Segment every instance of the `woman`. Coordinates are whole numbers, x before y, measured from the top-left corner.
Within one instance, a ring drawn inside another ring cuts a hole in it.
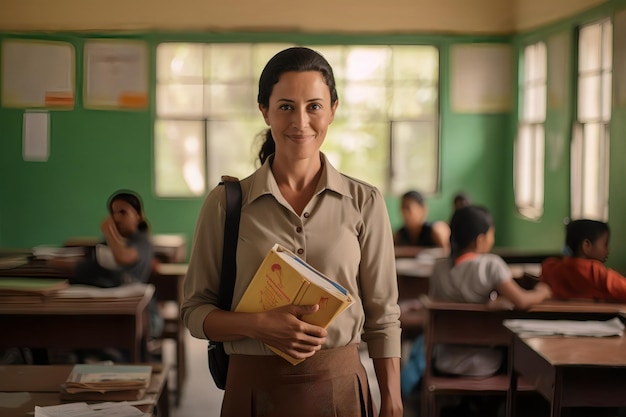
[[[398,246],[431,247],[439,247],[448,250],[450,233],[449,227],[445,222],[439,221],[431,223],[426,221],[428,211],[422,194],[413,190],[405,193],[401,199],[401,208],[404,225],[394,234],[394,243]]]
[[[320,149],[338,106],[338,100],[332,68],[322,56],[307,48],[295,47],[279,52],[267,64],[260,77],[258,103],[262,115],[269,128],[259,155],[262,167],[241,182],[243,197],[237,255],[237,273],[232,307],[236,306],[269,249],[276,243],[283,245],[346,288],[355,298],[355,304],[337,317],[327,329],[303,322],[298,317],[316,310],[318,306],[286,306],[259,313],[237,313],[217,309],[225,212],[224,188],[218,186],[208,195],[199,216],[185,287],[185,299],[181,309],[184,322],[194,337],[224,342],[231,359],[222,408],[222,416],[369,416],[373,414],[366,373],[359,359],[358,344],[362,339],[367,342],[381,390],[381,416],[402,416],[402,406],[399,383],[400,331],[392,234],[383,197],[376,188],[343,175],[332,167]],[[295,367],[269,350],[265,343],[295,358],[307,358]]]

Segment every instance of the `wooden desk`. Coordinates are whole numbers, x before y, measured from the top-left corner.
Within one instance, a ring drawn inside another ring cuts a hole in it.
[[[3,296],[0,306],[0,347],[5,348],[16,347],[39,348],[100,349],[106,347],[126,349],[130,352],[131,361],[136,362],[141,360],[143,348],[142,339],[147,332],[143,317],[153,292],[149,291],[141,296],[118,298],[69,298],[22,296]]]
[[[558,250],[541,250],[525,249],[502,247],[494,247],[491,252],[502,257],[506,263],[513,264],[539,264],[549,257],[559,257],[563,254]]]
[[[513,345],[512,375],[518,373],[535,386],[537,391],[551,403],[551,417],[561,417],[562,407],[622,407],[626,405],[626,337],[557,337],[551,336],[522,338],[515,334]],[[506,412],[509,416],[513,414],[517,387],[512,378],[508,402],[511,408]]]
[[[61,271],[46,264],[46,261],[42,260],[31,260],[24,264],[10,268],[0,268],[0,277],[27,277],[50,278],[63,278],[67,277],[66,274]]]
[[[16,398],[25,397],[26,393],[29,397],[25,403],[15,407],[8,407],[8,404],[0,402],[0,417],[27,417],[32,416],[35,406],[44,406],[61,404],[59,393],[61,384],[65,382],[71,371],[73,365],[5,365],[0,367],[0,393]],[[167,368],[160,364],[150,364],[154,368],[149,387],[146,391],[145,399],[152,400],[152,404],[136,406],[142,411],[160,417],[169,417],[169,401],[167,393]]]
[[[504,305],[495,303],[491,305],[437,301],[424,296],[421,300],[426,312],[425,334],[427,358],[432,357],[432,349],[435,344],[442,343],[482,346],[503,346],[510,350],[513,345],[513,333],[503,326],[502,321],[511,318],[530,318],[588,320],[604,320],[612,318],[624,311],[626,306],[619,304],[588,302],[554,301],[550,300],[539,304],[527,311],[500,309]],[[428,365],[422,380],[423,385],[422,400],[422,415],[426,417],[435,415],[436,405],[435,395],[446,395],[451,392],[458,394],[461,390],[459,380],[452,378],[434,377],[429,373]],[[465,392],[475,394],[482,392],[499,392],[510,396],[510,377],[496,378],[491,377],[489,384],[480,379],[472,381],[463,388]],[[527,382],[526,374],[522,373],[525,382],[521,388],[525,391],[531,390],[531,384]],[[512,406],[507,401],[507,407]]]

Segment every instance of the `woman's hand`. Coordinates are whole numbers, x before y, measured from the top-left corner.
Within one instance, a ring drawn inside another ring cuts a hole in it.
[[[310,357],[320,350],[322,346],[326,341],[327,331],[322,327],[306,323],[299,318],[303,315],[311,314],[319,309],[319,305],[305,306],[288,305],[260,313],[257,331],[253,337],[271,346],[276,348],[294,358],[298,359],[302,359]]]

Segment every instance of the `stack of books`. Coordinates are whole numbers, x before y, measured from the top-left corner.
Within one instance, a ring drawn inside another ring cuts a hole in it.
[[[143,399],[150,384],[152,369],[151,365],[118,365],[76,364],[65,382],[61,387],[60,398],[65,401],[130,401]]]

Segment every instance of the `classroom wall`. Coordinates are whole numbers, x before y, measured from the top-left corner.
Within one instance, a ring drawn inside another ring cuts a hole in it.
[[[515,26],[516,32],[525,32],[532,29],[567,18],[578,13],[607,2],[607,0],[515,0]]]
[[[514,15],[509,0],[397,0],[386,2],[377,0],[345,1],[321,0],[314,2],[294,2],[286,0],[254,1],[180,0],[175,2],[167,0],[113,0],[102,2],[75,0],[3,0],[0,4],[0,30],[153,30],[262,31],[367,33],[440,32],[467,33],[508,33],[514,29]]]

